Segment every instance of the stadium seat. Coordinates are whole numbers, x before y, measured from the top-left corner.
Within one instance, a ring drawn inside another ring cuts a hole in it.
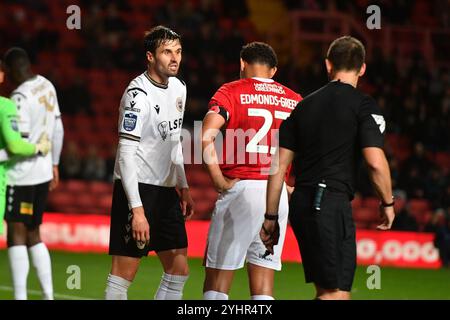
[[[367,208],[374,208],[378,210],[378,209],[380,205],[380,200],[377,198],[371,197],[367,197],[369,198],[364,198],[362,201],[361,206]]]
[[[379,217],[379,213],[378,209],[372,208],[366,208],[362,207],[353,211],[353,216],[355,221],[368,223],[376,221],[378,221]]]
[[[424,199],[410,199],[408,203],[408,208],[410,212],[411,212],[413,216],[418,217],[422,214],[430,209],[430,205],[428,201]]]
[[[112,193],[113,187],[111,183],[95,181],[91,181],[93,182],[89,182],[88,187],[88,191],[89,191],[93,194],[102,195],[106,195],[104,194],[111,195]]]
[[[72,194],[82,193],[87,191],[87,182],[80,180],[68,180],[65,185],[68,192]]]

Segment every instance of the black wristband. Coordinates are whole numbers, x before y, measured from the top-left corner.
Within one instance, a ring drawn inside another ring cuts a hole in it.
[[[278,218],[278,214],[271,214],[265,213],[264,218],[268,220],[277,220]]]
[[[382,202],[381,201],[380,206],[384,208],[389,207],[390,207],[394,206],[395,202],[393,198],[393,201],[390,203],[386,203]]]

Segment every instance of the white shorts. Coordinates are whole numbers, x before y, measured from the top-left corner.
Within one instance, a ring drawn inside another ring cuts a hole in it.
[[[283,185],[279,208],[279,214],[280,236],[278,245],[274,246],[274,254],[263,257],[266,249],[261,240],[259,235],[264,218],[266,207],[266,180],[241,180],[235,184],[233,188],[219,195],[212,217],[208,234],[207,249],[205,262],[207,267],[224,270],[234,270],[242,268],[246,261],[252,264],[276,270],[281,270],[281,254],[285,237],[288,215],[288,199],[286,187]]]

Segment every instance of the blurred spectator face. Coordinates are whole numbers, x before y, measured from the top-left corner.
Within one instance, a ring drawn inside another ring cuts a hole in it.
[[[416,143],[414,147],[415,153],[417,156],[422,157],[424,154],[424,145],[422,143],[418,142],[419,143]]]
[[[402,211],[405,208],[406,204],[406,200],[403,198],[397,198],[396,200],[395,198],[394,209],[396,213],[398,213]]]
[[[148,58],[151,65],[155,70],[157,74],[164,78],[175,76],[179,73],[178,72],[182,57],[182,49],[181,44],[179,40],[170,40],[162,43],[156,50],[155,54],[148,53]]]

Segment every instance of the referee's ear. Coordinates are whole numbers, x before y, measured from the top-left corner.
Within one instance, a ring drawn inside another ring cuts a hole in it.
[[[367,64],[363,63],[359,72],[358,76],[361,77],[365,74],[366,69],[366,65]]]
[[[325,63],[327,71],[328,74],[331,75],[333,67],[331,61],[326,58],[325,61]]]

